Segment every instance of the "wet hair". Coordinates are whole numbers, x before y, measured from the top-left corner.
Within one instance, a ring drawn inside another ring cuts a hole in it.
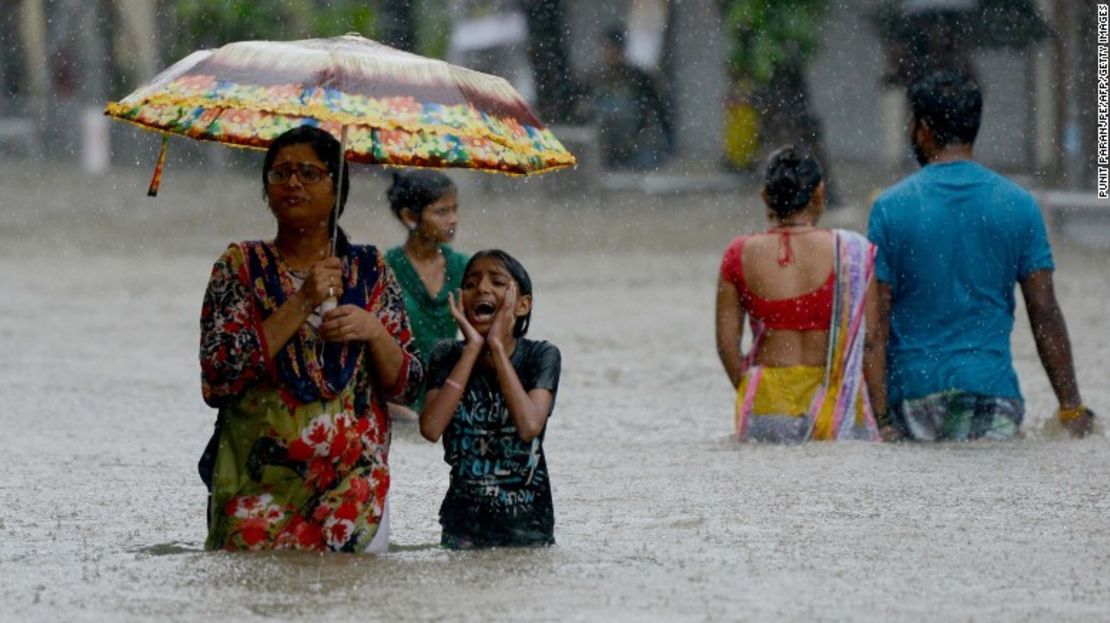
[[[409,208],[419,218],[424,209],[447,194],[450,190],[455,188],[454,182],[444,174],[433,170],[418,169],[404,172],[392,172],[392,183],[386,193],[391,209],[397,218],[401,219],[401,211],[405,208]]]
[[[779,218],[785,218],[803,210],[810,202],[815,191],[823,179],[823,171],[817,159],[810,154],[799,150],[792,146],[785,146],[772,153],[765,162],[764,189],[767,204]]]
[[[503,250],[497,249],[488,249],[473,253],[464,270],[464,279],[476,261],[486,258],[491,258],[499,262],[517,284],[519,289],[518,296],[533,295],[532,283],[529,275],[521,263]],[[527,332],[530,323],[531,311],[527,315],[517,317],[513,332],[515,338],[523,337]]]
[[[315,126],[303,125],[283,133],[274,140],[269,147],[265,157],[262,173],[263,189],[263,197],[267,197],[267,174],[272,168],[277,155],[283,148],[294,145],[309,145],[328,170],[334,191],[339,195],[339,216],[343,213],[349,192],[350,182],[346,160],[341,160],[339,153],[341,146],[339,141],[329,133]],[[341,162],[344,170],[341,189],[339,183],[339,169]]]
[[[970,145],[975,141],[980,127],[982,112],[982,96],[979,87],[967,72],[957,69],[945,69],[929,73],[914,83],[908,91],[911,108],[916,122],[924,122],[933,133],[939,146],[958,144]]]

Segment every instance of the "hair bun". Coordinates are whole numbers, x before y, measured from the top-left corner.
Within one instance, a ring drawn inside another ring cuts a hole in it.
[[[774,152],[767,160],[764,177],[764,190],[768,206],[782,219],[805,208],[809,204],[814,191],[824,178],[819,163],[809,154],[803,153],[791,146],[786,146]]]

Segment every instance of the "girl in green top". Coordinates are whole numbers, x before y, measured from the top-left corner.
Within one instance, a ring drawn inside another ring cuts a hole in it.
[[[468,257],[451,249],[447,244],[454,240],[458,223],[458,191],[454,183],[444,174],[431,170],[413,170],[393,173],[393,182],[387,193],[391,209],[408,231],[406,243],[387,251],[385,259],[401,286],[416,348],[425,364],[434,346],[441,340],[456,338],[457,327],[448,307],[448,293],[459,289]],[[422,390],[412,406],[418,411],[422,407],[424,396]]]

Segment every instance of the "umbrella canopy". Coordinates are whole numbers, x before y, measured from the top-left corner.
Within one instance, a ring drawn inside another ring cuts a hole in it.
[[[107,105],[106,115],[152,130],[249,148],[265,149],[275,137],[296,126],[312,124],[344,138],[346,160],[372,164],[446,168],[455,167],[525,175],[573,165],[575,159],[536,117],[513,87],[504,79],[391,48],[353,33],[340,37],[283,42],[245,41],[192,53],[125,98]]]

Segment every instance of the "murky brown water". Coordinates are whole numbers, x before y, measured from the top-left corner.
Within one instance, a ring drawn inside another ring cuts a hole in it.
[[[215,415],[201,402],[196,358],[198,309],[210,266],[228,241],[273,235],[254,177],[211,177],[171,167],[158,200],[146,200],[143,170],[92,180],[54,168],[42,173],[0,166],[0,388],[5,472],[0,484],[0,620],[299,619],[344,620],[886,620],[891,619],[1104,620],[1110,616],[1110,444],[1104,436],[1079,442],[1043,438],[1037,431],[1055,404],[1022,316],[1015,337],[1016,360],[1030,412],[1026,439],[1012,443],[926,447],[855,444],[740,448],[730,441],[732,396],[712,346],[712,301],[718,256],[733,235],[760,222],[751,196],[607,197],[605,202],[483,195],[481,177],[464,187],[460,249],[502,245],[522,259],[537,283],[533,335],[551,340],[563,350],[563,383],[547,442],[560,545],[541,551],[446,552],[439,549],[436,513],[448,476],[438,447],[423,442],[411,424],[397,428],[393,446],[393,546],[385,556],[204,553],[204,490],[193,468]],[[1110,254],[1058,245],[1058,293],[1071,327],[1085,400],[1110,417],[1110,322],[1105,314]],[[344,223],[356,238],[389,247],[402,236],[380,200],[383,182],[360,173]],[[859,226],[859,211],[842,213],[834,219]]]

